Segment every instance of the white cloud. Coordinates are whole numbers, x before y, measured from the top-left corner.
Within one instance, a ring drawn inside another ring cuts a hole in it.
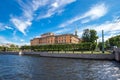
[[[35,36],[35,38],[40,38],[40,34],[39,36]],[[32,39],[33,39],[33,38],[32,37]]]
[[[117,17],[111,21],[107,21],[103,23],[99,24],[87,25],[83,25],[83,26],[78,28],[78,33],[79,37],[81,37],[84,29],[93,29],[97,31],[97,35],[99,36],[99,41],[101,41],[102,37],[101,39],[102,35],[102,30],[104,30],[104,40],[106,40],[111,37],[118,35],[120,35],[120,18],[118,17]],[[69,27],[68,29],[68,27],[64,27],[64,28],[54,32],[56,33],[60,33],[61,34],[62,33],[69,32],[73,31],[73,27]]]
[[[93,20],[95,20],[105,15],[108,11],[107,6],[106,8],[105,4],[101,3],[103,4],[97,4],[91,7],[90,10],[83,14],[84,15],[77,16],[70,20],[58,26],[61,27],[66,27],[66,26],[71,24],[77,21],[81,20],[81,23],[85,23],[89,22]]]
[[[21,16],[17,17],[12,16],[10,20],[11,20],[11,21],[19,31],[21,31],[25,36],[26,32],[27,31],[25,31],[28,27],[32,25],[32,22],[35,18],[40,19],[46,18],[50,17],[56,13],[58,13],[58,14],[62,12],[65,5],[66,7],[66,5],[71,3],[77,0],[67,0],[69,1],[61,0],[52,0],[54,1],[46,0],[37,0],[27,1],[26,3],[21,0],[16,1],[18,2],[21,7],[21,8],[23,12]],[[47,12],[46,13],[42,15],[40,14],[38,14],[39,13],[40,13],[42,12],[38,12],[37,13],[37,15],[36,12],[37,11],[40,9],[40,8],[44,8],[43,7],[49,8],[43,12]]]
[[[9,26],[5,25],[7,26],[4,26],[6,29],[13,30],[13,28]]]
[[[0,23],[0,31],[7,30],[5,29],[9,30],[13,30],[13,28],[9,26],[2,23]]]
[[[58,3],[56,2],[52,4],[52,6],[57,8],[58,7]]]
[[[110,31],[110,32],[118,30],[120,30],[120,23],[112,22],[111,23],[107,23],[99,25],[100,26],[96,26],[94,27],[99,33],[102,29],[103,30],[106,32]]]
[[[115,19],[112,21],[108,21],[110,22],[106,21],[106,22],[101,24],[95,24],[97,25],[93,24],[95,25],[89,25],[85,27],[84,25],[84,28],[80,29],[79,34],[80,37],[81,35],[81,31],[88,28],[89,29],[95,29],[97,32],[100,40],[101,40],[102,32],[102,30],[104,30],[104,34],[105,40],[106,40],[111,37],[116,35],[120,34],[120,19]]]
[[[21,37],[20,37],[16,35],[16,31],[17,30],[13,31],[13,35],[12,39],[11,37],[12,41],[16,42],[20,42],[22,40]]]
[[[0,36],[0,44],[5,43],[10,43],[10,41],[5,38],[6,37]]]
[[[55,14],[58,13],[58,14],[64,11],[64,7],[69,4],[75,2],[77,0],[52,0],[55,2],[48,4],[50,5],[48,11],[45,13],[47,14],[41,15],[37,18],[39,19],[46,18],[50,17]]]
[[[39,7],[47,5],[49,2],[49,0],[34,0],[31,2],[33,2],[32,6],[34,11],[36,11]]]
[[[69,28],[63,28],[65,29],[61,29],[54,32],[56,34],[62,34],[66,32],[71,31],[71,29]]]
[[[99,26],[96,26],[94,29],[100,34],[102,30],[104,30],[105,38],[106,41],[107,39],[118,34],[120,34],[120,21],[119,23],[117,22],[109,22],[111,23],[106,23]]]
[[[23,42],[26,40],[22,39],[19,41]]]
[[[4,26],[1,22],[0,24],[0,28],[1,32],[3,30],[5,30]]]
[[[15,44],[20,46],[22,46],[22,45],[30,45],[30,43],[29,42],[25,42],[25,40],[24,39],[22,39],[21,38],[16,36],[16,38],[17,40],[13,39],[13,41],[8,40],[7,37],[4,37],[4,36],[0,36],[0,46],[1,44],[7,44],[7,43],[10,43],[10,44]],[[15,33],[14,33],[15,34]],[[19,40],[19,41],[18,41]],[[14,42],[13,42],[14,41]]]
[[[14,17],[12,16],[10,20],[20,32],[22,32],[25,36],[26,34],[26,33],[25,31],[28,27],[32,25],[32,22],[34,18],[34,14],[37,9],[38,11],[38,8],[47,4],[46,2],[49,0],[41,1],[43,0],[37,0],[27,1],[27,3],[22,2],[24,1],[18,0],[19,5],[22,7],[22,11],[23,11],[22,15],[18,17]]]
[[[29,45],[30,43],[25,41],[24,38],[22,38],[16,35],[16,31],[14,31],[13,34],[12,41],[15,41],[10,43],[12,43],[20,46],[25,45]]]
[[[17,45],[22,46],[26,45],[30,45],[30,43],[28,42],[24,42],[20,43],[16,43]]]
[[[26,21],[15,18],[12,18],[11,20],[19,31],[20,31],[25,35],[26,35],[25,31],[28,26],[31,26],[32,22],[31,24],[31,21]]]
[[[101,3],[103,4],[99,4],[92,6],[94,7],[90,7],[92,8],[81,17],[83,20],[82,22],[85,23],[90,21],[93,20],[97,19],[103,16],[107,13],[108,9],[107,11],[107,6],[104,5],[106,4]],[[83,19],[84,18],[86,19]]]

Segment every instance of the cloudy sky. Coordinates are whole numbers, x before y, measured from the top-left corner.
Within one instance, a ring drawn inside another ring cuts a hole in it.
[[[35,37],[39,37],[41,34],[49,32],[54,32],[55,34],[59,34],[74,33],[74,29],[78,29],[78,34],[80,38],[84,29],[95,29],[97,32],[100,39],[101,37],[101,31],[104,30],[105,38],[106,39],[115,35],[116,35],[120,34],[120,0],[74,0],[2,0],[0,3],[0,43],[10,43],[21,44],[29,44],[30,40],[34,38]]]

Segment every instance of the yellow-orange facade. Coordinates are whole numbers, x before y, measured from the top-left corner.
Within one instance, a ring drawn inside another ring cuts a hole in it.
[[[31,45],[34,45],[32,46],[37,45],[43,45],[56,44],[76,44],[80,42],[80,39],[76,36],[72,34],[67,34],[59,35],[55,35],[52,33],[47,33],[40,36],[42,37],[39,38],[35,38],[31,40]]]
[[[31,42],[31,45],[38,45],[40,41],[39,38],[35,38],[29,42]]]

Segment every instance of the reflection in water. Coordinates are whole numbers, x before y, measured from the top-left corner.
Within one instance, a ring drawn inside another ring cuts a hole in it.
[[[120,80],[120,64],[114,61],[102,61],[88,60],[72,59],[54,58],[37,57],[27,56],[9,55],[0,55],[0,80]]]

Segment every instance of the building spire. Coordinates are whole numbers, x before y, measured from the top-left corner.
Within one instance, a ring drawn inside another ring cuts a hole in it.
[[[76,26],[75,32],[75,36],[79,36],[77,35],[78,31]]]

